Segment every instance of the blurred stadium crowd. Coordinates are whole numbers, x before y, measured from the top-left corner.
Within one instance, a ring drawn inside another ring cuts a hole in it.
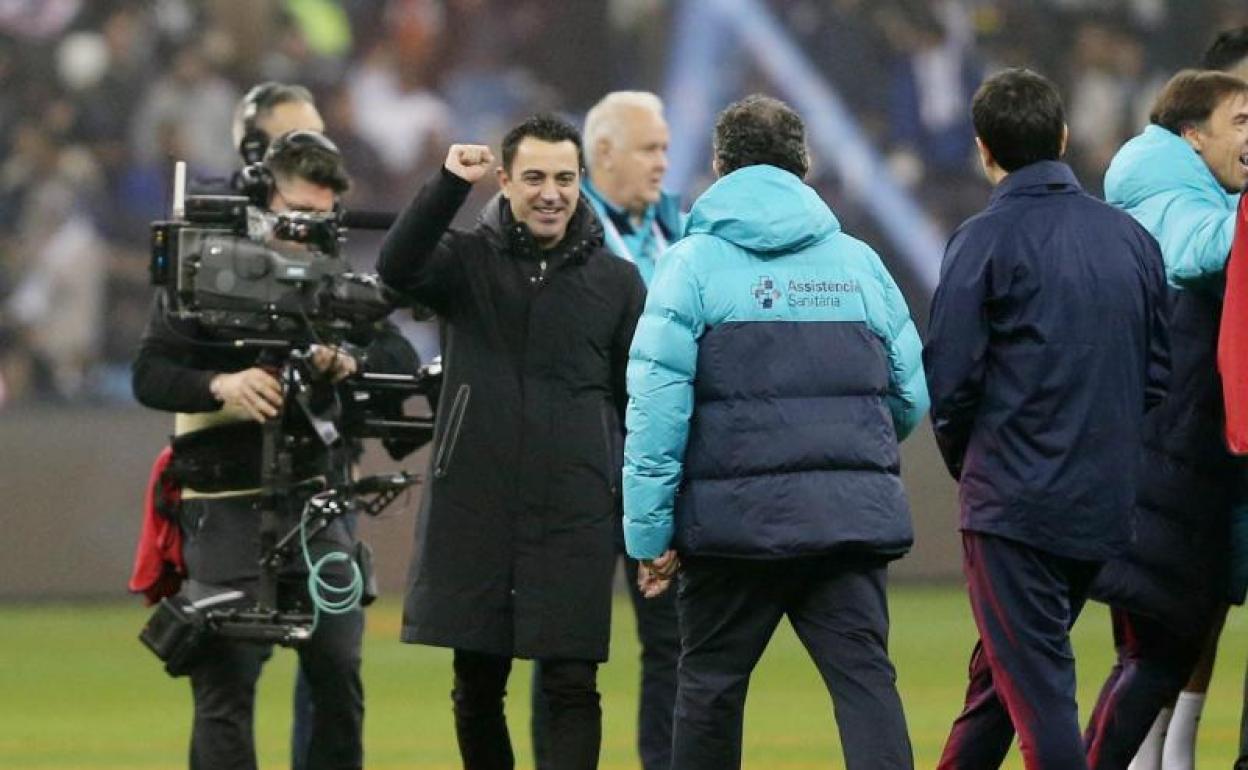
[[[369,210],[397,210],[443,156],[448,141],[496,142],[503,128],[524,114],[552,108],[577,119],[607,90],[639,87],[662,93],[676,0],[12,0],[0,4],[0,408],[39,401],[128,403],[128,367],[147,313],[147,225],[167,214],[172,160],[186,159],[195,177],[225,177],[239,162],[229,134],[234,103],[250,84],[267,79],[301,83],[313,90],[331,136],[343,151],[355,182],[346,205]],[[769,0],[767,4],[849,107],[897,176],[944,232],[981,207],[988,191],[973,163],[968,100],[984,73],[1008,65],[1027,65],[1058,81],[1068,103],[1071,160],[1084,184],[1095,193],[1111,154],[1144,124],[1154,91],[1177,69],[1192,65],[1218,29],[1248,22],[1243,0]],[[869,217],[840,193],[834,173],[817,165],[812,179],[851,231],[879,244]],[[353,259],[371,267],[375,237],[352,242]],[[777,89],[760,77],[747,78],[746,89],[775,93]],[[706,137],[673,136],[673,144],[705,144]],[[918,321],[928,298],[910,297]]]

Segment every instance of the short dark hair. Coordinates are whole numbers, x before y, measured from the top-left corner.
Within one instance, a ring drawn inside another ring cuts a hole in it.
[[[1222,31],[1205,52],[1200,63],[1201,69],[1226,71],[1235,67],[1248,57],[1248,25]]]
[[[571,142],[576,146],[578,170],[584,166],[581,134],[571,123],[556,115],[549,113],[543,113],[531,116],[508,131],[502,141],[502,163],[505,170],[510,173],[517,149],[522,140],[529,137],[549,143]]]
[[[350,188],[350,182],[341,153],[333,142],[323,135],[314,131],[298,130],[289,132],[277,138],[270,144],[264,159],[264,165],[274,177],[291,179],[296,178],[330,189],[336,194],[342,194]]]
[[[1150,116],[1151,123],[1162,127],[1177,135],[1182,135],[1183,129],[1204,123],[1221,102],[1230,95],[1248,92],[1248,83],[1236,77],[1220,71],[1187,69],[1179,72],[1165,85],[1155,101]]]
[[[806,145],[805,126],[800,116],[782,100],[760,94],[753,94],[731,104],[719,114],[714,131],[713,148],[720,175],[726,175],[741,168],[756,165],[771,165],[792,173],[800,178],[805,176],[809,168],[809,153]]]
[[[1011,68],[990,77],[979,86],[972,100],[971,112],[975,134],[985,146],[998,166],[1008,173],[1036,162],[1058,160],[1062,154],[1065,123],[1063,103],[1055,85],[1041,74],[1026,68]]]

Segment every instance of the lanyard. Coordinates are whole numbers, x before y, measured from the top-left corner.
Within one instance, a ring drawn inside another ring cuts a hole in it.
[[[637,259],[614,223],[609,213],[603,212],[602,222],[608,246],[616,255],[626,259],[631,262],[636,263]],[[667,248],[668,242],[663,234],[656,217],[650,226],[655,239],[656,248],[655,252],[656,258]]]

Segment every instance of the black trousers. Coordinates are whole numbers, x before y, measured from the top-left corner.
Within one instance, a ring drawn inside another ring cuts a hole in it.
[[[322,614],[313,638],[296,648],[300,659],[299,678],[307,680],[312,712],[303,751],[292,758],[308,770],[331,768],[357,768],[362,766],[363,689],[360,674],[360,654],[363,630],[362,610],[342,615]],[[195,770],[254,768],[253,714],[255,686],[264,662],[272,655],[272,645],[215,638],[190,675],[196,707],[191,750],[191,767]],[[183,590],[194,600],[232,587],[254,595],[258,576],[259,534],[258,497],[251,496],[219,498],[196,498],[184,500],[178,515],[184,538],[184,554],[191,579]],[[297,564],[281,572],[277,602],[285,609],[310,607],[305,574],[298,569]],[[339,519],[309,543],[314,560],[331,551],[354,553],[355,540],[346,523]],[[347,568],[331,565],[321,575],[334,585],[346,584]],[[299,501],[289,501],[287,526],[297,521]]]
[[[296,648],[302,673],[306,676],[314,712],[308,744],[306,766],[310,770],[353,770],[363,767],[363,687],[360,675],[360,653],[363,630],[363,612],[358,610],[344,615],[322,615],[311,639]],[[253,729],[255,690],[263,663],[271,654],[271,645],[214,637],[190,673],[195,709],[190,752],[191,770],[254,770],[256,766]]]
[[[832,698],[847,770],[908,770],[913,767],[912,752],[893,666],[887,654],[888,614],[885,594],[886,564],[879,560],[839,556],[769,561],[687,557],[678,578],[678,603],[682,641],[675,720],[672,768],[680,770],[730,770],[740,767],[744,705],[751,674],[781,620],[787,616],[817,667]]]
[[[454,687],[452,693],[457,738],[464,770],[511,770],[515,765],[503,704],[506,685],[512,665],[512,658],[459,650],[454,650]],[[597,767],[601,741],[601,707],[596,685],[597,663],[577,660],[543,660],[538,684],[549,706],[548,766],[554,770],[592,770]]]
[[[646,599],[641,593],[636,581],[638,562],[622,556],[641,649],[640,695],[637,714],[637,748],[642,770],[668,770],[671,766],[672,724],[676,693],[676,671],[680,648],[675,592],[670,590],[653,599]],[[542,663],[538,662],[534,667],[531,733],[536,770],[549,770],[549,709],[539,684]]]
[[[1117,659],[1100,693],[1084,737],[1089,767],[1093,770],[1125,770],[1134,757],[1160,711],[1177,696],[1195,668],[1217,616],[1209,617],[1208,624],[1197,628],[1185,628],[1181,635],[1166,623],[1115,608],[1111,612]]]
[[[1075,684],[1075,662],[1068,635],[1086,600],[1089,587],[1101,563],[1067,559],[1035,549],[1023,543],[982,533],[963,532],[964,572],[980,638],[972,653],[965,707],[954,723],[937,770],[987,770],[999,768],[1017,731],[1026,770],[1079,770],[1087,767],[1078,721]]]

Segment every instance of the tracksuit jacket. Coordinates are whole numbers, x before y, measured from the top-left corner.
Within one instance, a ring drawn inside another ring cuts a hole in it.
[[[695,202],[683,237],[660,260],[630,352],[624,479],[625,539],[630,556],[653,559],[673,544],[682,554],[756,558],[785,558],[850,550],[888,557],[904,555],[912,543],[912,526],[901,480],[898,444],[924,415],[928,404],[917,333],[902,295],[872,248],[842,232],[838,220],[814,191],[794,175],[767,164],[742,168],[718,180]]]

